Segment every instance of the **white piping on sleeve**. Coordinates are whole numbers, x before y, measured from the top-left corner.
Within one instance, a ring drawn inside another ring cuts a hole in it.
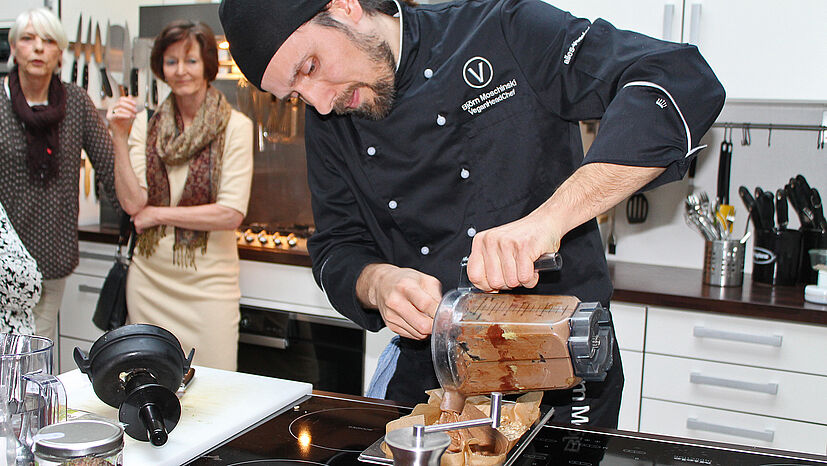
[[[325,260],[320,268],[319,275],[319,281],[321,288],[322,291],[328,299],[329,302],[331,300],[330,299],[326,292],[324,284],[324,279],[323,275],[325,267],[333,255],[331,253]]]
[[[634,81],[628,83],[623,86],[624,90],[627,87],[632,86],[651,87],[659,90],[665,94],[669,98],[680,117],[684,126],[687,138],[687,151],[685,158],[705,147],[707,145],[700,146],[693,149],[691,145],[692,141],[690,130],[688,125],[679,107],[669,92],[661,86],[651,82],[645,81]]]

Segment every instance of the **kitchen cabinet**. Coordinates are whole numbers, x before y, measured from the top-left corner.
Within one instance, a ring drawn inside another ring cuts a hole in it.
[[[117,250],[117,245],[82,241],[79,244],[79,263],[73,274],[68,277],[60,309],[58,323],[58,346],[56,363],[60,373],[77,368],[71,355],[75,346],[88,350],[93,343],[103,332],[92,324],[92,317],[105,278],[114,261]]]
[[[823,402],[827,387],[827,371],[822,358],[827,352],[827,327],[744,317],[737,317],[649,306],[647,310],[639,431],[822,454],[827,453],[827,406]]]
[[[633,431],[638,431],[639,425],[640,401],[643,365],[644,336],[646,321],[646,306],[631,303],[613,302],[610,305],[618,346],[620,351],[624,378],[624,382],[618,424],[618,429]]]
[[[602,17],[619,28],[633,30],[661,39],[696,44],[724,86],[728,100],[827,101],[827,90],[818,77],[827,75],[827,40],[825,36],[824,19],[827,15],[827,3],[822,0],[795,0],[791,2],[756,2],[748,0],[684,0],[680,1],[636,0],[632,2],[619,2],[611,0],[547,0],[548,2],[573,14],[591,19]]]

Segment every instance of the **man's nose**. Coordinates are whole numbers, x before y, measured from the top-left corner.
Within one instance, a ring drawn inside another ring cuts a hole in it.
[[[315,83],[308,83],[296,89],[306,103],[314,107],[316,111],[323,115],[329,114],[333,109],[333,103],[334,99],[332,98],[333,92],[325,86]]]

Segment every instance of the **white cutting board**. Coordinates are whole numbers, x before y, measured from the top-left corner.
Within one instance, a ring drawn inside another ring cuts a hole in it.
[[[147,442],[142,442],[125,435],[124,466],[161,465],[181,465],[198,457],[235,435],[265,418],[269,415],[311,393],[312,384],[195,366],[195,376],[181,399],[182,415],[177,425],[169,435],[168,443],[158,448]],[[118,422],[118,411],[98,399],[87,376],[76,369],[58,376],[66,388],[68,408],[90,412]]]

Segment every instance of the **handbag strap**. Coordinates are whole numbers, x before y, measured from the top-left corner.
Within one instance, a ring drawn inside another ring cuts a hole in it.
[[[121,213],[118,243],[118,255],[122,255],[122,247],[128,245],[128,253],[127,257],[131,262],[136,241],[135,241],[137,234],[136,235],[134,224],[131,219],[131,216],[125,212]]]

